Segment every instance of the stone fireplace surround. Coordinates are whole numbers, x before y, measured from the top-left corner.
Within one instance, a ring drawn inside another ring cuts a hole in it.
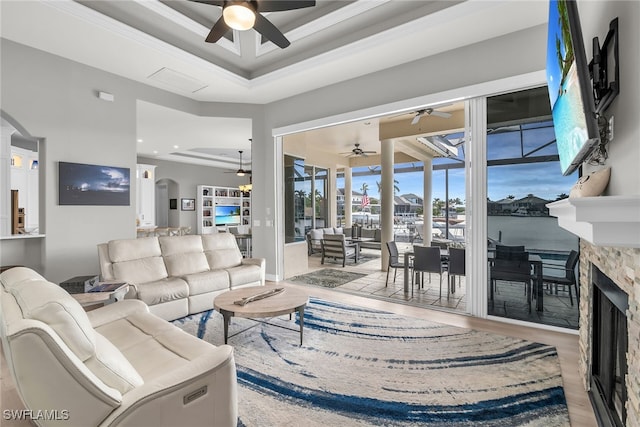
[[[585,389],[590,390],[591,374],[592,345],[591,340],[593,324],[592,320],[593,306],[592,308],[593,294],[591,274],[593,264],[622,289],[628,295],[629,307],[627,311],[628,333],[628,348],[627,357],[628,373],[626,379],[626,383],[628,399],[626,403],[627,421],[627,426],[640,426],[640,248],[631,248],[596,246],[581,238],[580,271],[580,323],[579,334],[580,356],[579,369]]]

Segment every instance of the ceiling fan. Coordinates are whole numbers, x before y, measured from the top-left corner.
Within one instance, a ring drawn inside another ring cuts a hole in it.
[[[443,118],[449,118],[453,115],[447,112],[436,110],[433,108],[427,108],[416,111],[414,116],[411,122],[411,126],[417,124],[423,116],[435,116]]]
[[[349,152],[344,152],[339,154],[351,156],[361,156],[365,157],[369,154],[376,154],[376,151],[370,151],[364,150],[361,148],[359,143],[354,143],[355,147]]]
[[[234,173],[238,176],[252,175],[252,171],[243,169],[242,158],[242,156],[243,150],[238,150],[240,156],[239,159],[239,168],[237,171],[233,171],[225,172],[226,173]]]
[[[214,25],[205,40],[206,42],[213,43],[217,42],[221,37],[231,29],[240,30],[247,30],[253,28],[264,37],[283,49],[290,45],[289,41],[277,27],[261,14],[261,12],[274,12],[298,9],[315,6],[316,0],[190,0],[192,1],[222,7],[222,16]]]

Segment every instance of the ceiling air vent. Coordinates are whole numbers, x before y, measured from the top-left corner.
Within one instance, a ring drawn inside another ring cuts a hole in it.
[[[148,79],[154,82],[161,83],[176,89],[191,93],[194,93],[209,86],[205,83],[187,75],[165,67],[164,67],[149,76]]]

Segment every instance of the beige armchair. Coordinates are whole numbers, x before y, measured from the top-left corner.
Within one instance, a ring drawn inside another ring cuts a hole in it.
[[[37,425],[92,426],[233,426],[237,425],[236,376],[233,348],[225,345],[217,347],[188,334],[149,312],[146,304],[138,300],[125,300],[86,313],[77,301],[59,286],[47,281],[35,271],[17,266],[0,274],[1,334],[3,351],[21,399],[26,408],[35,412],[47,410],[58,420],[38,419]]]

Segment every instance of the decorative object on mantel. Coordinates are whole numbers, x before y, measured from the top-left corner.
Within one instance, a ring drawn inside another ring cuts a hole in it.
[[[600,196],[604,191],[608,184],[610,178],[611,168],[607,167],[580,178],[572,188],[569,197],[571,198]]]

